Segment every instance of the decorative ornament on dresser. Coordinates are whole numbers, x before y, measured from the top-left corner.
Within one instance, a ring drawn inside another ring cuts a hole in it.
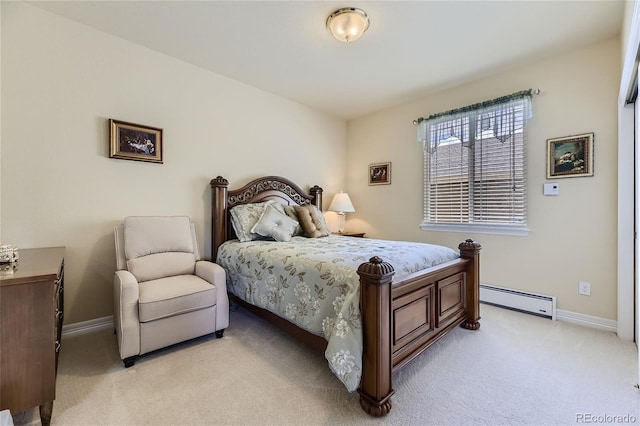
[[[18,248],[12,245],[6,244],[0,244],[0,275],[6,275],[14,273],[18,266],[19,257]]]

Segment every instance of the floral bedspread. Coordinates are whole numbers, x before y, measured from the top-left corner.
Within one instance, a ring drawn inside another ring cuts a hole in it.
[[[305,330],[325,338],[328,343],[325,356],[333,373],[341,380],[349,391],[356,390],[360,382],[362,363],[362,332],[359,305],[359,277],[356,271],[359,265],[376,256],[393,265],[397,276],[415,272],[459,257],[458,252],[448,247],[427,244],[346,237],[333,235],[325,238],[294,237],[290,242],[261,241],[239,242],[235,240],[224,243],[218,251],[217,262],[227,271],[227,289],[243,300],[272,312],[294,323]]]

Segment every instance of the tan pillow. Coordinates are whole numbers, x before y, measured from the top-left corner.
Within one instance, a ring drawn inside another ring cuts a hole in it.
[[[306,236],[312,238],[325,237],[329,235],[330,233],[327,226],[321,211],[315,205],[308,205],[304,206],[294,206],[300,224],[304,230]]]
[[[296,226],[292,236],[305,236],[305,234],[304,229],[300,226],[297,214],[295,210],[295,206],[290,205],[286,205],[284,206],[283,206],[285,214],[292,219],[298,223]]]

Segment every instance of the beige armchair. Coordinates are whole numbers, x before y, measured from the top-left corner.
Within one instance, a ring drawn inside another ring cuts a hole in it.
[[[224,270],[218,264],[200,260],[197,245],[194,226],[187,216],[155,217],[136,216],[125,218],[124,223],[114,228],[117,266],[114,281],[114,321],[121,359],[126,367],[133,366],[137,356],[180,342],[215,332],[220,339],[229,321],[229,305],[226,289],[226,278]]]

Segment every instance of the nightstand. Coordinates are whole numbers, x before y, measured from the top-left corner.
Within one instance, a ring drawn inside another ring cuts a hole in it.
[[[340,235],[344,236],[353,237],[364,238],[365,233],[348,232],[344,232],[342,233],[336,233],[336,235]]]

